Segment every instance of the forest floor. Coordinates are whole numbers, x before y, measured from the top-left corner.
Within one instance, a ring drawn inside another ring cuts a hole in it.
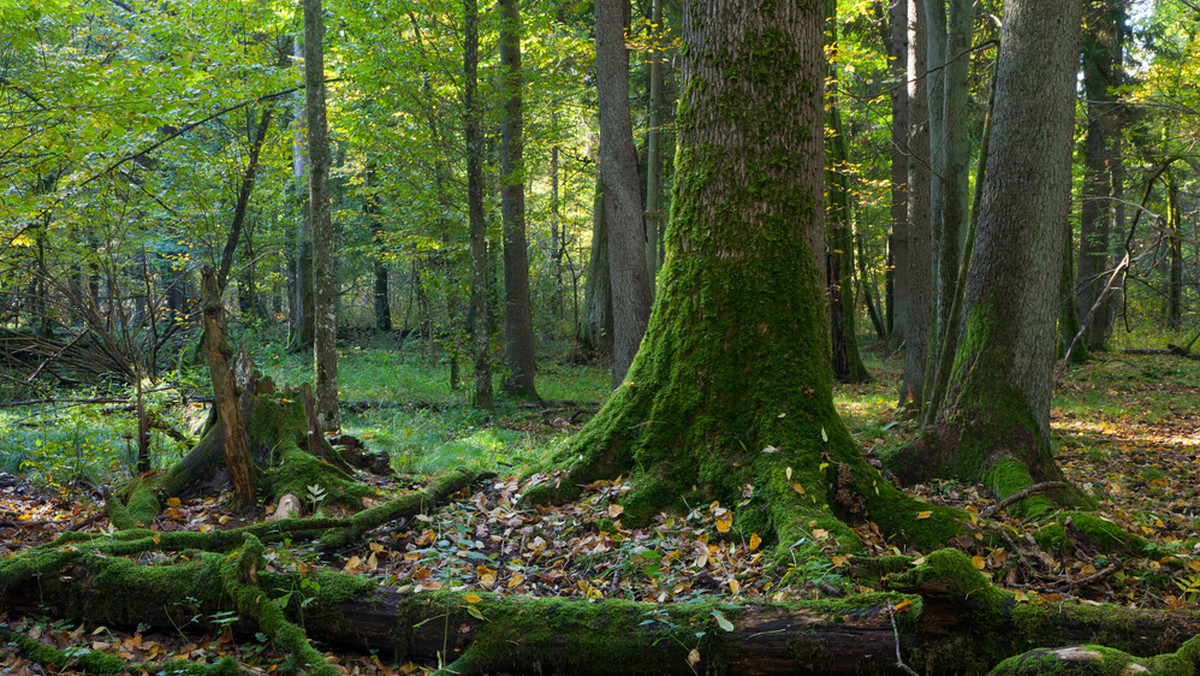
[[[603,397],[604,370],[562,366],[550,368],[543,395],[557,400],[553,405],[504,408],[494,423],[476,415],[432,383],[442,376],[412,365],[394,369],[415,379],[403,391],[417,396],[390,408],[363,406],[345,424],[357,436],[392,453],[399,475],[369,479],[386,497],[423,486],[429,472],[470,461],[492,466],[498,477],[460,493],[434,511],[376,529],[360,542],[333,554],[319,555],[301,545],[267,547],[269,567],[305,571],[322,566],[379,579],[380,584],[415,590],[455,589],[483,593],[679,602],[702,598],[790,600],[845,593],[849,562],[830,547],[821,555],[791,562],[803,583],[781,584],[781,571],[765,572],[762,542],[754,532],[735,537],[728,524],[733,505],[697,504],[686,514],[662,515],[648,528],[626,528],[615,500],[630,487],[621,480],[591,484],[578,502],[555,508],[530,508],[519,503],[522,487],[516,476],[584,422]],[[1200,550],[1196,511],[1200,501],[1200,363],[1168,355],[1109,355],[1070,370],[1056,393],[1053,415],[1058,460],[1069,479],[1101,501],[1101,516],[1176,553],[1168,559],[1132,558],[1120,563],[1075,547],[1048,551],[1035,545],[1030,525],[1001,516],[1011,547],[989,549],[969,538],[957,543],[996,584],[1015,590],[1019,600],[1042,604],[1066,597],[1138,607],[1175,609],[1190,606],[1200,595]],[[0,624],[59,647],[81,646],[149,664],[181,657],[205,663],[232,654],[250,674],[295,673],[291,658],[263,636],[235,633],[237,617],[207,618],[226,630],[203,635],[190,631],[186,619],[171,633],[144,627],[89,626],[48,615],[19,617],[0,609]],[[33,459],[24,461],[27,472],[0,473],[0,557],[49,540],[67,529],[102,531],[109,527],[96,494],[61,480]],[[900,361],[872,362],[873,383],[836,388],[835,401],[866,454],[910,439],[914,428],[893,414]],[[160,531],[223,529],[268,516],[274,505],[264,505],[251,517],[227,514],[222,498],[173,501],[153,526]],[[928,501],[978,512],[992,504],[978,486],[942,481],[907,488]],[[438,666],[390,663],[379,655],[355,655],[317,645],[348,674],[413,674]],[[399,390],[382,392],[379,375],[356,384],[353,366],[342,388],[350,400],[396,401]],[[75,673],[70,667],[46,672],[9,646],[0,646],[0,673]],[[884,538],[869,521],[858,529],[874,554],[923,554]],[[359,358],[375,375],[390,357],[369,349],[343,354],[344,364]],[[285,380],[293,370],[288,363],[266,364]],[[808,536],[820,543],[829,535],[813,524]],[[187,414],[197,417],[204,409],[191,404]]]

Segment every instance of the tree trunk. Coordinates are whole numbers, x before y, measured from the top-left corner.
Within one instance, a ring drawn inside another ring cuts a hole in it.
[[[1084,179],[1081,202],[1078,276],[1075,297],[1077,321],[1082,323],[1095,304],[1105,284],[1110,263],[1110,240],[1118,203],[1112,198],[1117,197],[1116,183],[1117,110],[1115,88],[1120,85],[1119,69],[1123,32],[1120,27],[1121,3],[1104,0],[1088,0],[1085,4],[1085,28],[1082,38],[1081,60],[1087,115],[1087,125],[1083,148]],[[1084,349],[1104,350],[1110,322],[1111,299],[1105,299],[1085,327]]]
[[[856,536],[830,513],[869,514],[884,530],[893,527],[920,541],[935,530],[904,516],[918,508],[866,463],[833,407],[827,318],[820,273],[823,267],[823,60],[822,6],[762,4],[754,0],[685,3],[682,60],[685,93],[680,105],[675,191],[660,289],[642,350],[622,385],[597,415],[561,451],[560,460],[571,469],[526,493],[530,500],[562,500],[597,478],[628,474],[634,487],[622,500],[627,523],[646,522],[663,507],[701,503],[744,504],[735,517],[758,533],[774,533],[783,547],[813,547],[803,525],[812,519],[852,541]]]
[[[501,129],[501,205],[504,239],[505,322],[506,370],[501,380],[501,387],[506,393],[537,399],[534,377],[536,368],[531,314],[525,225],[522,92],[523,84],[520,41],[522,31],[518,0],[500,0],[501,15],[499,45],[505,103]]]
[[[483,160],[484,144],[480,123],[481,111],[477,100],[478,38],[478,0],[464,0],[464,135],[467,147],[468,211],[470,231],[471,275],[470,279],[472,352],[474,371],[472,404],[487,411],[494,408],[490,346],[491,331],[489,322],[487,232],[483,200]]]
[[[888,283],[889,295],[886,309],[888,337],[896,345],[902,344],[906,339],[904,322],[909,313],[908,307],[910,290],[908,252],[909,243],[908,198],[909,165],[911,150],[909,146],[909,86],[902,84],[907,81],[909,50],[908,7],[912,0],[899,0],[890,4],[888,11],[890,29],[889,73],[896,83],[890,93],[892,119],[890,164],[891,174],[890,210],[891,232],[889,239]]]
[[[363,211],[369,225],[374,247],[372,263],[374,281],[373,296],[373,306],[374,324],[377,331],[388,332],[392,331],[392,322],[390,302],[389,273],[386,246],[383,228],[379,221],[381,212],[380,201],[375,176],[375,167],[373,163],[367,169],[367,188],[370,192],[364,201]]]
[[[1169,239],[1169,271],[1167,313],[1168,326],[1177,332],[1181,327],[1182,314],[1183,268],[1182,241],[1183,234],[1180,212],[1179,186],[1174,173],[1168,169],[1166,173],[1168,210],[1167,217],[1167,232]]]
[[[296,97],[293,110],[296,121],[293,134],[293,176],[296,198],[299,209],[296,232],[295,295],[292,305],[294,327],[289,350],[300,352],[312,349],[314,341],[314,326],[313,267],[312,250],[313,238],[311,204],[309,200],[306,176],[309,165],[305,125],[299,123],[305,116],[305,95]],[[301,64],[304,57],[304,47],[301,39],[294,42],[294,59]],[[302,76],[306,82],[305,70],[301,65]]]
[[[587,280],[584,298],[584,318],[578,329],[578,343],[585,356],[611,355],[613,324],[612,290],[609,261],[608,221],[605,206],[605,188],[602,176],[597,176],[593,204],[593,224]]]
[[[1011,594],[992,588],[978,571],[961,570],[970,560],[956,551],[940,550],[897,585],[910,596],[897,593],[788,603],[718,603],[658,604],[609,599],[596,603],[583,599],[507,597],[471,592],[402,592],[381,586],[372,577],[322,571],[302,575],[259,570],[252,593],[260,607],[275,606],[311,639],[364,652],[379,652],[397,661],[445,661],[452,673],[705,674],[762,675],[808,673],[834,674],[907,673],[897,662],[897,655],[926,675],[986,673],[999,661],[1043,645],[1104,644],[1139,656],[1167,653],[1190,657],[1200,623],[1193,615],[1056,601],[1052,610],[1043,604],[1014,602]],[[222,568],[247,556],[245,545],[229,554],[200,553],[158,565],[143,565],[126,558],[79,553],[56,574],[7,583],[3,590],[5,607],[21,613],[42,613],[48,606],[90,625],[133,626],[139,623],[172,632],[196,616],[194,628],[214,634],[224,629],[210,622],[230,608],[229,580]],[[245,616],[232,629],[247,634],[267,628]],[[967,589],[949,576],[953,570],[976,586]]]
[[[663,227],[664,221],[660,201],[662,188],[661,131],[661,110],[663,106],[663,58],[657,44],[663,33],[662,0],[652,0],[651,18],[652,30],[651,35],[655,43],[650,49],[648,117],[647,121],[645,243],[646,261],[652,301],[654,295],[659,264],[659,230]]]
[[[628,88],[629,58],[625,43],[625,21],[628,11],[628,0],[595,0],[597,91],[600,113],[600,171],[604,186],[604,207],[606,212],[613,315],[613,360],[612,383],[614,390],[622,383],[645,334],[652,299],[651,283],[647,270],[645,237],[637,152],[633,140]]]
[[[312,218],[313,264],[315,394],[318,422],[322,430],[331,431],[340,428],[336,343],[337,315],[337,290],[328,182],[330,166],[329,146],[326,117],[323,47],[324,26],[320,0],[303,0],[305,40],[306,115],[310,166],[309,179],[309,200]]]
[[[935,439],[917,451],[901,454],[896,464],[897,473],[907,480],[932,473],[984,482],[1002,499],[1037,482],[1063,479],[1049,451],[1049,413],[1063,236],[1070,208],[1074,86],[1080,17],[1080,0],[1013,0],[1006,4],[998,68],[991,139],[983,188],[977,238],[964,301],[965,332],[953,368],[946,407],[934,428]]]
[[[224,426],[223,448],[226,471],[233,488],[235,508],[240,511],[249,509],[256,504],[256,486],[250,469],[251,461],[246,441],[246,434],[230,362],[234,352],[227,340],[225,330],[225,314],[216,272],[207,265],[202,271],[202,308],[204,323],[205,352],[210,371],[214,394],[214,407]]]
[[[929,145],[926,151],[930,168],[930,226],[932,266],[931,327],[928,350],[937,345],[943,327],[938,323],[941,317],[944,290],[940,264],[949,244],[944,239],[944,221],[946,205],[946,125],[945,114],[947,21],[946,0],[918,0],[923,2],[925,25],[926,62],[925,79]]]
[[[928,121],[928,98],[926,90],[926,25],[923,0],[908,0],[908,31],[907,86],[910,130],[908,134],[909,161],[908,172],[907,293],[906,313],[900,321],[904,331],[905,359],[904,373],[899,395],[900,407],[910,407],[920,414],[924,406],[925,379],[929,345],[930,314],[933,302],[931,217],[930,212],[931,176],[928,152],[930,145]]]
[[[857,306],[854,285],[854,241],[850,183],[847,175],[849,159],[843,134],[837,87],[837,61],[838,45],[836,0],[824,0],[826,52],[830,60],[828,81],[830,88],[826,95],[826,162],[825,183],[828,200],[826,209],[827,273],[831,319],[832,357],[834,377],[841,382],[860,383],[871,379],[858,353],[856,329]]]

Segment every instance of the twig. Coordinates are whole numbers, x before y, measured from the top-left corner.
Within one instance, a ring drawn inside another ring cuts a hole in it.
[[[1030,496],[1051,490],[1070,487],[1067,483],[1059,481],[1049,481],[1036,484],[1004,499],[980,512],[979,516],[982,518],[988,518],[1000,510],[1018,501]]]
[[[897,666],[912,676],[920,676],[920,674],[907,665],[903,660],[901,656],[899,635],[893,607],[889,598],[887,605],[893,631],[895,648],[896,652]]]
[[[1081,587],[1087,586],[1102,580],[1123,568],[1123,561],[1116,561],[1103,569],[1087,577],[1068,582],[1058,587],[1056,591],[1063,592],[1071,591]]]

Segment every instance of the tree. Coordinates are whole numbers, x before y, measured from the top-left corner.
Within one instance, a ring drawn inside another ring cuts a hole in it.
[[[926,25],[923,0],[908,0],[908,30],[907,87],[909,131],[908,135],[907,226],[906,237],[901,249],[905,255],[896,263],[907,262],[906,302],[901,307],[902,314],[899,322],[902,327],[905,344],[905,368],[899,396],[900,406],[912,406],[919,414],[923,406],[933,293],[932,279],[931,182],[929,139],[927,83],[923,75],[926,71]]]
[[[830,302],[833,367],[835,378],[842,382],[859,383],[871,379],[858,354],[856,327],[857,306],[854,285],[854,230],[847,150],[839,103],[838,80],[838,36],[836,0],[824,0],[826,51],[830,61],[826,97],[826,173],[827,215],[826,238],[828,245],[826,265]]]
[[[313,244],[311,211],[306,177],[309,170],[309,161],[304,126],[298,122],[305,119],[305,103],[307,92],[296,94],[293,110],[296,123],[293,134],[292,165],[296,202],[298,206],[296,223],[294,273],[295,295],[292,306],[294,328],[290,348],[297,352],[311,350],[314,343],[313,268],[312,248]],[[300,63],[304,57],[304,45],[302,40],[297,39],[294,44],[294,57]],[[303,64],[301,70],[302,80],[306,80]]]
[[[758,533],[776,533],[782,548],[814,546],[804,524],[812,521],[852,541],[857,537],[833,515],[870,516],[883,527],[918,538],[935,538],[939,519],[909,520],[918,508],[866,463],[832,405],[828,324],[820,276],[823,271],[823,18],[820,4],[734,1],[684,3],[682,71],[685,92],[679,107],[679,143],[673,205],[661,285],[644,342],[625,380],[601,411],[560,452],[570,470],[529,492],[530,499],[565,499],[596,478],[630,474],[635,487],[622,501],[629,522],[647,519],[664,506],[712,502],[743,505],[734,518]]]
[[[1090,315],[1091,319],[1084,328],[1083,350],[1103,349],[1107,341],[1110,324],[1109,300],[1099,298],[1105,285],[1110,261],[1110,238],[1116,214],[1116,153],[1119,124],[1115,91],[1121,80],[1123,2],[1119,0],[1089,0],[1085,5],[1082,45],[1082,73],[1087,115],[1085,136],[1082,149],[1084,176],[1081,204],[1078,279],[1075,294],[1077,321],[1081,323]]]
[[[647,325],[652,295],[646,257],[645,233],[636,150],[633,140],[628,88],[629,58],[625,43],[625,30],[628,0],[595,0],[597,92],[600,112],[600,165],[607,232],[613,315],[613,388],[619,387],[637,352]]]
[[[1073,104],[1080,16],[1080,0],[1012,1],[1006,4],[1001,40],[991,137],[976,240],[964,301],[964,335],[954,363],[946,405],[926,443],[894,458],[897,473],[907,479],[933,474],[982,481],[1002,498],[1042,481],[1063,479],[1050,453],[1049,424],[1051,385],[1063,237],[1070,206]]]
[[[491,364],[487,264],[487,229],[484,215],[483,194],[484,190],[482,165],[484,145],[480,121],[481,114],[477,98],[478,70],[478,0],[464,0],[464,134],[466,142],[468,193],[468,213],[470,232],[471,267],[470,288],[470,309],[474,378],[472,404],[487,411],[494,407]]]
[[[337,284],[333,251],[333,234],[328,187],[330,159],[326,114],[323,54],[324,23],[320,0],[304,0],[306,118],[309,162],[309,203],[312,220],[313,252],[315,402],[318,424],[324,432],[340,428],[336,345],[337,317]]]
[[[503,249],[505,293],[506,360],[507,370],[502,379],[502,387],[507,393],[536,398],[535,377],[535,361],[529,291],[529,275],[525,226],[522,97],[520,0],[501,0],[500,53],[504,93],[504,113],[501,126],[501,192],[504,239]]]

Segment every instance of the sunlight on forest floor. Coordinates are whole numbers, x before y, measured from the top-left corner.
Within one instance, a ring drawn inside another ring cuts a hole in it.
[[[396,403],[391,407],[368,407],[347,416],[346,426],[370,445],[387,448],[402,474],[375,484],[387,496],[422,486],[425,473],[469,462],[485,463],[500,475],[432,512],[378,529],[330,559],[297,546],[268,548],[273,568],[327,566],[409,590],[459,589],[500,594],[618,598],[660,602],[720,597],[729,601],[819,598],[847,583],[848,563],[824,530],[810,524],[808,537],[829,547],[784,569],[768,570],[763,554],[770,547],[754,533],[734,533],[723,520],[734,505],[694,505],[688,514],[662,515],[648,528],[624,527],[617,499],[631,487],[621,480],[592,483],[578,502],[554,508],[530,508],[519,502],[522,487],[514,477],[584,423],[603,399],[607,374],[603,368],[549,365],[544,393],[554,392],[557,403],[531,406],[506,403],[492,421],[465,406],[464,392],[449,390],[444,364],[431,370],[421,361],[357,349],[345,355],[344,400]],[[1192,558],[1200,491],[1200,364],[1179,357],[1111,355],[1071,370],[1055,397],[1053,422],[1058,460],[1069,478],[1100,501],[1101,516],[1170,550],[1183,568],[1165,569],[1166,560],[1132,556],[1119,573],[1070,592],[1079,598],[1150,608],[1183,608],[1200,596],[1200,557]],[[233,653],[251,674],[290,669],[287,656],[264,641],[234,640],[230,632],[210,637],[43,621],[0,614],[0,621],[64,646],[87,633],[94,648],[141,660],[185,654],[202,661]],[[35,472],[36,486],[17,476],[0,475],[0,556],[48,540],[66,528],[100,529],[99,500],[86,486]],[[1056,550],[1031,549],[1030,560],[1017,561],[1006,549],[988,549],[968,538],[960,543],[982,571],[1034,603],[1064,598],[1045,579],[1076,580],[1095,574],[1109,559],[1071,546]],[[913,423],[895,417],[900,361],[869,362],[873,382],[835,388],[836,404],[865,453],[908,441],[915,432]],[[58,432],[31,429],[27,420],[8,419],[9,446],[0,448],[0,469],[19,476],[23,467],[4,460],[14,438],[41,442],[37,448],[76,449],[85,442],[119,457],[127,441],[114,416],[77,413]],[[158,530],[208,530],[233,524],[220,499],[183,500],[155,521]],[[908,488],[926,500],[978,512],[994,502],[979,487],[944,480]],[[338,656],[348,673],[379,674],[420,673],[424,666],[387,664],[374,657]],[[923,554],[883,538],[871,522],[856,526],[871,554]],[[1036,526],[1006,518],[1004,527],[1015,541],[1032,543]],[[301,360],[264,360],[281,380],[299,376]],[[17,669],[22,658],[0,652],[0,671]],[[114,460],[103,480],[122,475],[121,462]],[[782,575],[790,572],[798,582],[782,585]],[[26,449],[26,459],[41,457]]]

